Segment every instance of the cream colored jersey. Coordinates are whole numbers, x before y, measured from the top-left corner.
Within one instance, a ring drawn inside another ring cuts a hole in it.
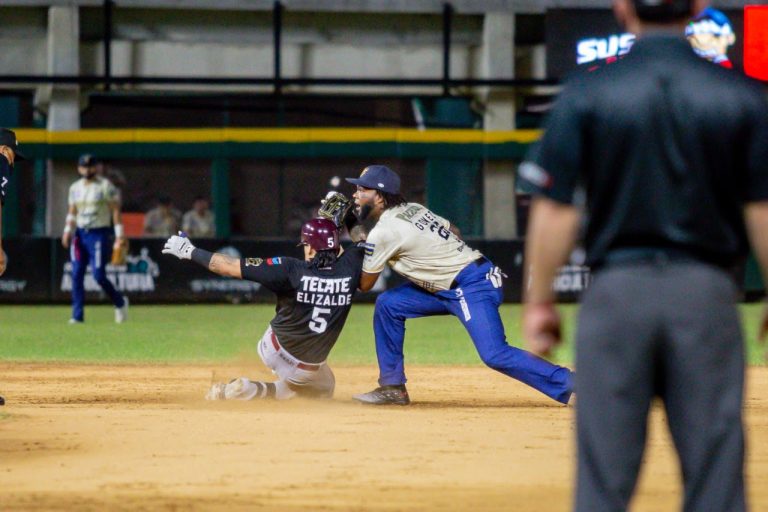
[[[368,273],[380,273],[387,263],[397,272],[419,286],[431,292],[450,289],[451,284],[458,273],[470,263],[482,256],[480,252],[472,249],[463,241],[450,231],[450,222],[417,203],[408,203],[384,211],[379,220],[367,237],[363,270]]]
[[[80,179],[70,186],[68,200],[70,206],[74,205],[77,209],[76,224],[78,228],[91,229],[109,227],[112,219],[109,204],[119,200],[119,191],[108,179],[96,177],[91,180]]]

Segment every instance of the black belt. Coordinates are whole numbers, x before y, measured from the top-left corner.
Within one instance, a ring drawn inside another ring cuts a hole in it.
[[[682,249],[666,248],[631,247],[614,249],[608,252],[599,266],[610,266],[631,263],[653,263],[662,264],[671,262],[690,261],[704,261],[689,252]]]
[[[487,262],[490,262],[490,260],[484,256],[480,256],[480,257],[473,261],[468,264],[458,273],[455,279],[451,283],[450,287],[451,291],[459,286],[458,280],[458,276],[468,267],[473,264],[477,266],[481,266]]]

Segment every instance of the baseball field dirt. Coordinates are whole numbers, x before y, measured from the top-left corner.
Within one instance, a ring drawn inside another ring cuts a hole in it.
[[[571,496],[574,459],[573,408],[561,406],[518,383],[482,367],[409,367],[412,406],[377,408],[352,403],[351,395],[375,386],[375,367],[335,367],[337,390],[334,401],[205,402],[202,398],[214,372],[222,379],[243,374],[268,378],[261,365],[244,362],[227,366],[195,365],[100,365],[0,363],[0,392],[8,401],[0,410],[0,511],[70,510],[85,511],[123,510],[374,511],[414,510],[425,511],[568,511]],[[749,439],[747,473],[752,510],[768,509],[768,367],[752,367],[748,374],[746,418]],[[645,467],[632,511],[675,510],[680,500],[678,471],[659,407],[654,410]]]

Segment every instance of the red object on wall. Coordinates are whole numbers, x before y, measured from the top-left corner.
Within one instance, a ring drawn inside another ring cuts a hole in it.
[[[140,237],[143,235],[144,221],[145,214],[140,212],[122,212],[122,221],[123,223],[125,236],[129,238]]]
[[[744,69],[746,74],[750,76],[764,81],[768,81],[768,6],[746,6],[744,9]]]

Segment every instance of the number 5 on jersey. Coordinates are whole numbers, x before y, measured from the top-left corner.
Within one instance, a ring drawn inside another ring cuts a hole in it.
[[[312,318],[309,322],[309,328],[314,332],[318,333],[322,333],[326,331],[327,327],[327,319],[320,315],[330,315],[332,309],[326,308],[314,307],[312,314]]]

